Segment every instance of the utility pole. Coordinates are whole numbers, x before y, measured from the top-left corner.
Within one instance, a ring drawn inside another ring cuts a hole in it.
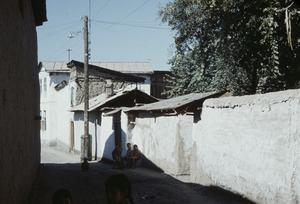
[[[91,135],[89,135],[89,118],[88,114],[89,102],[89,87],[88,66],[89,60],[88,37],[88,16],[84,16],[84,135],[80,138],[82,138],[81,143],[81,159],[83,160],[84,157],[88,157],[89,160],[91,160]]]

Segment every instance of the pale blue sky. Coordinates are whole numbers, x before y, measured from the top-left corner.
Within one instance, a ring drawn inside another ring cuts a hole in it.
[[[174,53],[172,46],[174,42],[173,36],[174,34],[166,24],[162,24],[157,14],[160,6],[164,6],[167,1],[153,0],[91,0],[91,18],[92,22],[91,33],[91,62],[100,61],[106,62],[117,61],[123,61],[150,62],[154,70],[169,70],[170,66],[167,63]],[[71,48],[71,59],[84,62],[83,46],[84,48],[82,31],[83,21],[79,18],[89,14],[89,0],[47,0],[47,15],[48,21],[44,25],[37,28],[38,38],[38,61],[68,61],[68,55],[67,49]],[[74,38],[68,38],[69,32],[73,33]]]

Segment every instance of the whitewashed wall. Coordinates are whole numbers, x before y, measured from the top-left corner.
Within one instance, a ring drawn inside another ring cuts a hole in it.
[[[89,114],[89,133],[92,137],[92,156],[97,155],[97,159],[101,159],[103,158],[107,159],[112,160],[112,152],[115,147],[115,136],[114,129],[113,116],[103,116],[106,112],[105,110],[103,113],[91,112]],[[74,112],[74,126],[75,150],[81,152],[81,137],[84,133],[84,123],[83,112]],[[122,112],[121,121],[121,127],[123,146],[123,154],[124,156],[126,151],[127,135],[127,115]],[[97,146],[97,151],[95,150]]]
[[[41,95],[40,108],[42,111],[46,110],[46,130],[41,132],[41,143],[45,145],[56,145],[57,143],[61,145],[68,150],[68,147],[70,139],[70,121],[71,119],[69,110],[70,108],[70,91],[68,85],[57,92],[54,87],[58,84],[64,80],[68,82],[69,80],[69,73],[60,73],[58,74],[54,73],[50,75],[46,72],[39,72],[39,78],[43,80],[46,76],[47,82],[47,90],[45,94],[44,89],[42,87]]]
[[[103,158],[112,160],[112,156],[111,153],[113,150],[115,146],[114,125],[113,127],[113,117],[111,116],[105,116],[107,117],[102,117],[100,131],[100,143],[99,154],[99,158]]]
[[[194,125],[193,134],[193,141],[191,169],[191,181],[207,185],[217,185],[241,194],[258,203],[300,203],[300,105],[300,90],[288,90],[290,91],[272,93],[261,95],[222,98],[218,99],[210,99],[205,101],[203,109],[202,120]]]
[[[154,117],[153,115],[145,113],[140,113],[136,120],[136,124],[132,131],[132,143],[137,144],[139,148],[146,158],[166,173],[175,175],[184,174],[189,174],[192,131],[193,117],[185,115],[173,116],[164,116]]]
[[[150,95],[151,93],[150,94],[151,90],[151,80],[149,75],[139,75],[140,77],[144,77],[145,79],[144,83],[138,83],[137,88],[142,91]]]
[[[99,124],[101,123],[101,117],[100,113],[93,112],[89,113],[89,134],[91,135],[92,145],[92,156],[95,156],[95,149],[97,144],[97,158],[99,155],[99,146],[101,142],[99,139],[101,132],[101,128]],[[80,112],[74,112],[74,147],[76,152],[80,152],[81,150],[81,138],[84,134],[84,114],[81,110]]]

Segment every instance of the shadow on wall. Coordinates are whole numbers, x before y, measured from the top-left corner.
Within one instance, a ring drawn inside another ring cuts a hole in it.
[[[111,154],[115,146],[115,136],[113,132],[108,138],[105,143],[105,144],[103,152],[102,159],[101,161],[112,160],[112,158]]]
[[[127,147],[126,148],[127,140],[127,136],[125,132],[121,129],[120,128],[120,133],[117,133],[116,135],[116,131],[109,136],[105,143],[104,149],[103,151],[102,160],[112,160],[112,158],[111,154],[115,147],[115,145],[119,144],[122,140],[123,144],[123,149],[122,156],[125,156]]]

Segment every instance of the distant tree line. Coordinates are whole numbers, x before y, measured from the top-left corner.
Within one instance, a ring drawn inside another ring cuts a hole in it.
[[[167,93],[172,97],[192,92],[221,91],[227,90],[232,91],[234,95],[239,95],[261,93],[276,91],[299,87],[300,75],[300,7],[291,0],[173,0],[161,9],[159,14],[163,22],[167,22],[175,32],[175,43],[176,53],[170,61],[172,75],[168,77],[167,82],[171,84],[171,88]]]

